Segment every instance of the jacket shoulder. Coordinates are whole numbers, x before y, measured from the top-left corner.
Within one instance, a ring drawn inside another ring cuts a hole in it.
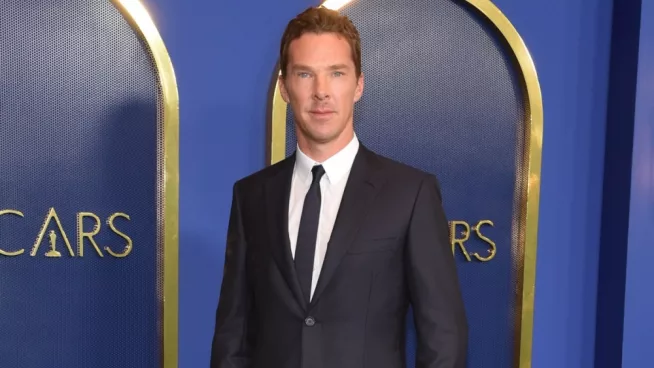
[[[423,187],[428,186],[432,186],[436,191],[439,198],[441,198],[442,190],[440,182],[436,175],[434,174],[399,161],[373,152],[371,151],[377,166],[385,173],[386,180],[391,183],[396,188],[402,188],[402,191],[407,191],[417,196]]]
[[[274,164],[261,169],[237,180],[234,184],[234,188],[237,188],[241,191],[247,191],[253,188],[260,188],[266,181],[284,171],[292,168],[294,163],[294,156],[290,156]]]
[[[436,175],[397,160],[375,153],[374,154],[377,162],[380,168],[387,172],[389,177],[392,179],[400,180],[404,182],[411,181],[421,182],[428,178],[435,179]]]
[[[434,191],[439,200],[442,201],[442,189],[440,181],[435,174],[396,160],[375,153],[377,162],[383,172],[388,184],[393,188],[399,192],[396,193],[403,193],[414,199],[418,198],[423,190],[430,188]]]

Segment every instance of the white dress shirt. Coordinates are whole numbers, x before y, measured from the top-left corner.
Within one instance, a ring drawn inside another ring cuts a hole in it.
[[[292,179],[289,206],[289,218],[288,229],[293,259],[295,258],[295,253],[300,220],[302,215],[304,200],[313,179],[311,170],[314,165],[322,165],[325,171],[320,181],[321,197],[321,204],[312,278],[311,293],[312,298],[319,277],[327,249],[327,245],[334,225],[349,174],[354,160],[359,148],[359,141],[355,135],[348,145],[340,151],[322,163],[315,162],[305,154],[297,147],[295,164]]]

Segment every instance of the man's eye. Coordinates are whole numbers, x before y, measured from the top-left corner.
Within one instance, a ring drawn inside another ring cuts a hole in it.
[[[334,72],[334,76],[337,76],[338,77],[343,75],[343,73],[339,71],[335,71],[337,72]]]
[[[298,72],[298,76],[302,78],[308,77],[309,75],[309,73],[304,72],[300,72],[299,74]]]

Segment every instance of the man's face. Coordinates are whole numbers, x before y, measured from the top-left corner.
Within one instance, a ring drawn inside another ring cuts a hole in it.
[[[280,91],[284,100],[291,105],[298,130],[298,139],[302,138],[315,143],[327,143],[353,132],[353,104],[360,99],[363,89],[363,75],[357,78],[350,46],[346,39],[334,33],[307,33],[290,43],[288,51],[288,63],[285,78],[280,78]]]

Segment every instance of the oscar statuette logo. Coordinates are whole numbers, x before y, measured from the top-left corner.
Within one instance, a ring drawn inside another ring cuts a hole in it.
[[[129,236],[117,228],[116,223],[117,219],[121,217],[125,221],[131,221],[130,216],[121,212],[112,213],[106,220],[107,229],[125,241],[121,251],[116,251],[120,245],[113,244],[101,247],[95,238],[102,229],[100,217],[90,212],[80,212],[76,214],[77,224],[76,232],[77,246],[77,255],[74,251],[66,231],[54,207],[50,207],[30,252],[31,257],[38,256],[41,245],[45,242],[44,248],[48,249],[43,256],[47,258],[61,258],[66,254],[70,257],[84,257],[84,244],[90,244],[101,259],[105,257],[103,250],[113,258],[125,258],[130,254],[133,248],[133,241]],[[22,255],[26,249],[8,250],[9,245],[0,244],[0,256],[13,257]],[[26,217],[23,212],[13,209],[0,210],[0,221],[4,215],[12,215],[22,218]],[[85,229],[84,218],[93,219],[94,223],[92,230]],[[0,223],[0,227],[12,226],[5,220]],[[55,228],[48,231],[48,227],[54,222]]]
[[[53,231],[55,230],[51,230],[49,234],[50,242],[50,251],[48,251],[45,255],[46,257],[53,258],[57,258],[61,257],[61,253],[56,250],[56,241],[57,237],[55,232]]]

